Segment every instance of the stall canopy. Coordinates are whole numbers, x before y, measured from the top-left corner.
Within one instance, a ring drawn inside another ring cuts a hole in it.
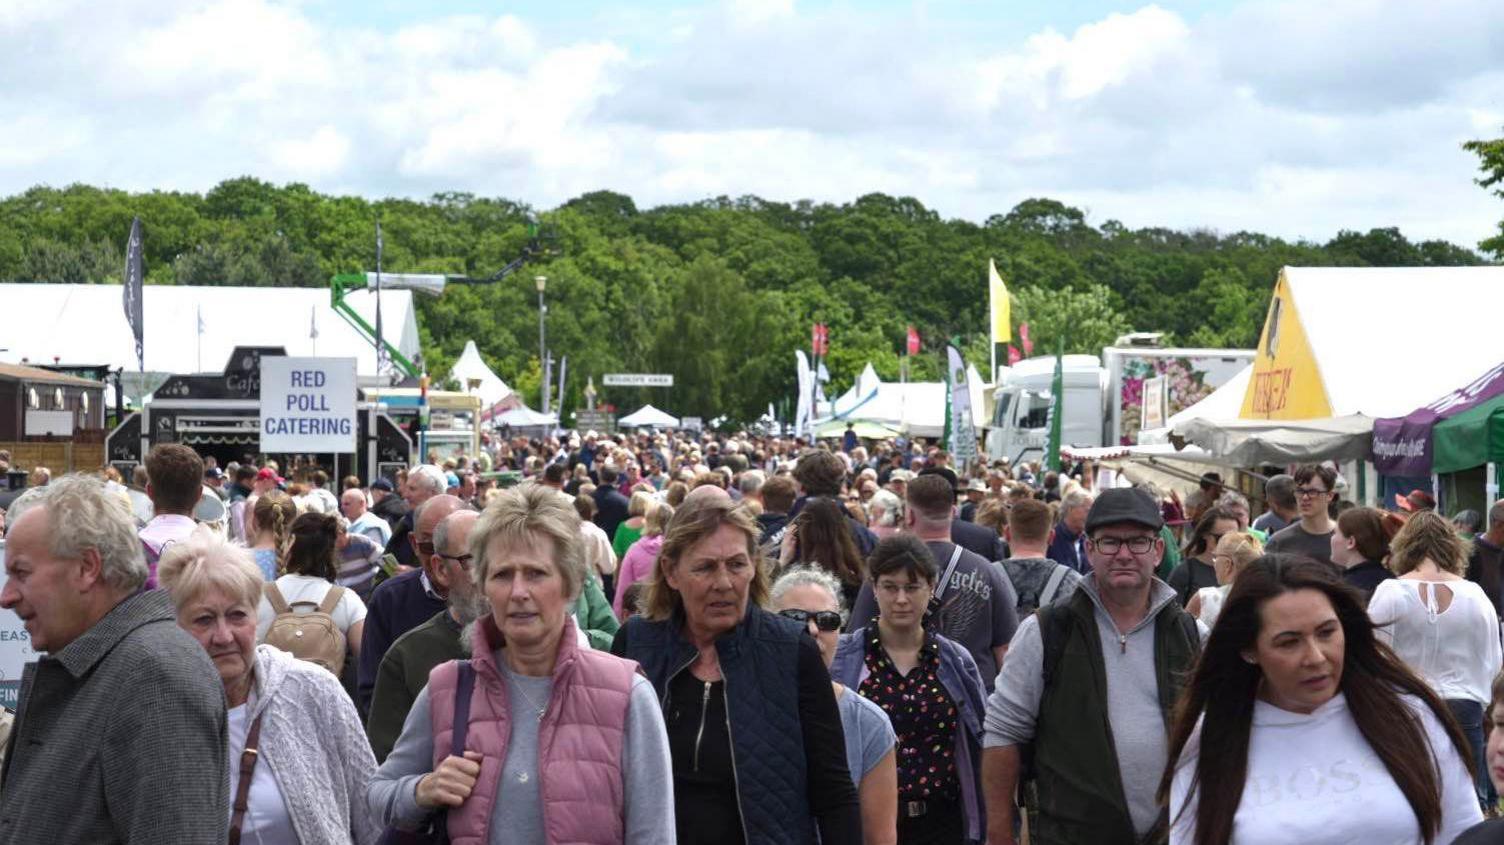
[[[851,425],[852,429],[858,438],[876,440],[891,439],[899,436],[900,432],[883,424],[867,420],[860,420],[852,421],[837,419],[832,419],[816,427],[815,436],[819,438],[838,438],[844,435],[847,425]]]
[[[627,428],[678,428],[681,423],[678,419],[648,404],[629,415],[618,419],[617,423],[618,427]]]
[[[1423,477],[1433,473],[1433,434],[1441,422],[1482,406],[1491,406],[1504,397],[1504,362],[1495,366],[1482,376],[1403,417],[1375,420],[1371,458],[1380,473],[1391,476]],[[1482,465],[1480,460],[1463,468]],[[1486,419],[1487,413],[1471,419]],[[1487,433],[1485,429],[1474,432],[1481,435]]]
[[[833,401],[829,418],[817,422],[818,427],[832,421],[839,421],[843,432],[845,422],[866,421],[876,423],[886,428],[918,437],[938,437],[944,434],[946,404],[946,384],[942,382],[883,382],[869,362],[859,375],[853,387]],[[975,366],[968,364],[967,371],[974,425],[979,428],[987,423],[984,406],[985,384]]]
[[[473,393],[481,399],[483,408],[490,409],[499,403],[512,392],[508,385],[489,368],[482,358],[474,341],[468,340],[462,352],[449,373],[449,377],[458,383],[458,389],[462,392],[472,392],[469,387],[469,381],[474,380],[480,383]]]
[[[1438,423],[1432,432],[1434,446],[1432,471],[1439,474],[1457,472],[1491,463],[1504,463],[1504,395],[1500,395]]]
[[[519,406],[498,415],[492,419],[492,423],[497,426],[524,427],[543,427],[556,425],[558,421],[557,417],[551,414],[546,415],[525,406]]]
[[[218,369],[236,347],[284,347],[290,356],[356,357],[359,376],[373,379],[377,375],[374,344],[332,309],[328,288],[291,288],[146,285],[143,290],[145,370],[161,374],[186,374]],[[137,368],[133,335],[122,310],[122,286],[109,284],[4,283],[0,285],[0,314],[9,315],[0,340],[6,359],[20,361],[104,364],[134,373]],[[386,339],[411,360],[421,349],[411,290],[387,290],[380,293]],[[374,324],[376,293],[362,290],[349,292],[345,300],[366,322]]]
[[[1504,267],[1414,268],[1284,268],[1280,271],[1237,422],[1197,419],[1176,428],[1174,434],[1241,465],[1364,458],[1369,454],[1373,419],[1404,415],[1499,362],[1495,307],[1483,307],[1504,293]],[[1382,328],[1396,325],[1445,327],[1445,337],[1429,342],[1406,343]]]

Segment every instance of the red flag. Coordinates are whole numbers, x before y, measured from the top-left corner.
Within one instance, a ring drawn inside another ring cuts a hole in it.
[[[907,354],[912,355],[918,354],[920,350],[920,339],[919,335],[914,327],[910,326],[907,331],[907,342],[906,346]]]
[[[1033,343],[1029,336],[1029,329],[1027,323],[1021,323],[1019,327],[1019,333],[1025,356],[1032,356],[1033,348]]]
[[[812,357],[821,355],[821,344],[822,326],[818,323],[812,325],[811,348]]]
[[[1018,349],[1010,344],[1007,348],[1007,356],[1008,366],[1016,365],[1022,358],[1022,356]]]
[[[828,326],[824,324],[818,324],[819,336],[819,345],[818,354],[824,356],[828,354],[829,341]]]

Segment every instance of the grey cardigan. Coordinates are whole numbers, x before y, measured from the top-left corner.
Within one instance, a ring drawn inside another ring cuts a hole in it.
[[[227,730],[223,688],[217,672],[202,646],[178,627],[170,598],[163,592],[142,592],[127,598],[68,646],[25,667],[19,694],[19,707],[0,778],[0,843],[219,843],[227,840],[228,812]]]

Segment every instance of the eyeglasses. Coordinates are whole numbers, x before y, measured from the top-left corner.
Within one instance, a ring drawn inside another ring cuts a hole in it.
[[[818,611],[814,612],[797,609],[787,609],[780,611],[780,615],[806,625],[809,620],[814,620],[818,629],[823,632],[833,632],[839,630],[842,623],[841,615],[833,611]]]
[[[432,541],[422,541],[414,539],[412,542],[417,552],[422,555],[431,556],[436,553],[436,548]]]
[[[447,555],[441,553],[437,555],[443,559],[454,561],[459,564],[463,569],[469,569],[473,556],[468,553],[456,556],[452,555]]]
[[[1315,488],[1304,487],[1296,490],[1297,497],[1306,498],[1310,498],[1322,496],[1327,494],[1331,491]]]
[[[1116,555],[1125,545],[1132,554],[1144,554],[1150,551],[1158,538],[1153,536],[1141,535],[1129,538],[1105,537],[1094,538],[1090,541],[1096,550],[1106,555]]]

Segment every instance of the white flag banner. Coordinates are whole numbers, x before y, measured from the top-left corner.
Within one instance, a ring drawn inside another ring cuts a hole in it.
[[[813,381],[814,377],[808,358],[803,350],[796,350],[798,395],[795,419],[795,436],[802,436],[809,433],[813,410],[812,406],[813,396]]]
[[[966,365],[958,349],[948,344],[947,349],[949,391],[950,395],[951,439],[948,448],[956,467],[968,468],[977,458],[977,441],[971,405],[969,382]]]

